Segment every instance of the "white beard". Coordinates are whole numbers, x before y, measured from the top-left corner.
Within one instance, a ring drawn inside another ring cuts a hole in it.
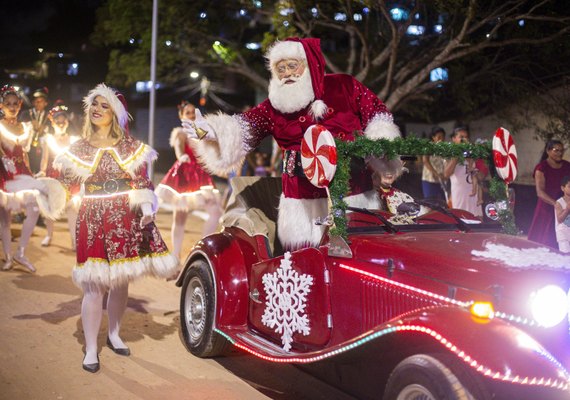
[[[271,78],[269,86],[269,99],[272,106],[279,111],[283,113],[292,113],[301,110],[310,104],[314,99],[314,94],[310,74],[307,68],[303,74],[297,78],[286,78],[280,81],[280,80],[274,77]],[[295,80],[295,83],[285,84],[285,80]]]

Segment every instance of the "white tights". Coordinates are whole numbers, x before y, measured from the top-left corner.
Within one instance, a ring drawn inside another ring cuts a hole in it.
[[[188,213],[187,211],[175,210],[173,217],[173,222],[171,230],[172,250],[173,255],[180,259],[185,230],[185,226],[187,219]],[[202,235],[204,237],[216,231],[217,229],[222,212],[220,205],[217,202],[209,201],[204,205],[204,209],[208,215],[208,217],[205,221],[203,226]]]
[[[23,254],[33,232],[35,226],[36,226],[39,215],[39,209],[35,203],[29,203],[25,205],[26,217],[23,222],[22,226],[22,230],[19,242],[19,251]],[[0,207],[0,214],[1,236],[3,244],[3,249],[7,258],[10,258],[12,254],[11,249],[11,212],[7,209],[3,207]]]
[[[69,233],[71,237],[71,243],[75,246],[75,233],[77,216],[77,212],[71,207],[69,207],[66,212],[67,214],[68,227]],[[46,235],[53,238],[54,225],[54,221],[46,218],[44,222],[46,226]]]
[[[82,302],[81,317],[84,332],[85,342],[85,353],[84,364],[89,364],[98,362],[98,347],[97,340],[102,318],[103,310],[103,300],[106,289],[91,285],[84,285],[83,289],[84,293]],[[126,308],[128,297],[128,283],[116,288],[109,289],[107,301],[107,309],[109,324],[108,337],[114,348],[126,348],[126,346],[119,336],[120,324]]]

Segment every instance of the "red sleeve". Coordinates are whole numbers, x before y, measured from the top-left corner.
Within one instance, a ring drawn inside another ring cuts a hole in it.
[[[364,128],[369,124],[370,120],[379,114],[391,114],[384,103],[378,98],[374,92],[355,79],[353,79],[353,92],[357,110],[360,115],[361,123]]]
[[[256,148],[262,140],[273,132],[274,128],[274,124],[271,115],[271,107],[268,99],[258,105],[240,115],[241,121],[245,124],[244,128],[246,132],[244,136],[244,141],[247,148],[252,149]]]

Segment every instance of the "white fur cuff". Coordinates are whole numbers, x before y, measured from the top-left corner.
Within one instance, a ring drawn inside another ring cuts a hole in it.
[[[400,137],[400,132],[398,126],[394,124],[393,119],[391,115],[386,113],[377,114],[368,124],[364,132],[366,137],[373,140],[378,139],[386,139],[391,140]]]
[[[158,207],[156,195],[152,190],[148,189],[135,189],[129,191],[129,203],[131,210],[141,206],[144,203],[148,203],[152,205],[152,210],[154,214]]]
[[[238,118],[222,113],[218,113],[220,114],[207,116],[207,121],[214,131],[218,141],[195,140],[191,142],[192,146],[200,160],[204,164],[208,171],[216,175],[224,176],[230,171],[239,167],[246,154],[244,147],[243,138],[247,136],[246,127],[241,125]]]

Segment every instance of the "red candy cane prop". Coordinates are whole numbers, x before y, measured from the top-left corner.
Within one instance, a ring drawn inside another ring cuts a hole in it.
[[[332,134],[324,127],[320,125],[311,125],[306,131],[301,143],[301,161],[304,172],[306,176],[313,185],[320,188],[327,187],[334,176],[336,171],[337,157],[336,146]]]
[[[495,134],[492,142],[493,158],[497,173],[505,182],[507,185],[515,180],[517,175],[518,167],[517,153],[514,141],[509,131],[503,128],[498,128]]]

